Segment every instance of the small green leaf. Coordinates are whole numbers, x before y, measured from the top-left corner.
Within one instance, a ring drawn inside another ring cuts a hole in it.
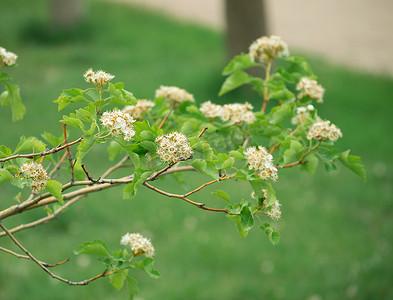
[[[138,283],[134,278],[127,276],[127,283],[129,299],[132,300],[135,298],[133,297],[139,293]]]
[[[154,264],[154,259],[152,258],[145,258],[145,259],[136,263],[135,262],[135,266],[143,270],[152,278],[156,279],[160,277],[160,273],[155,269]]]
[[[118,154],[124,151],[123,147],[117,142],[115,141],[111,141],[107,149],[107,151],[109,155],[109,160],[112,161],[113,161]]]
[[[240,222],[243,229],[243,230],[247,231],[251,230],[254,225],[254,218],[248,206],[244,206],[240,214]]]
[[[50,194],[51,194],[63,205],[64,203],[62,195],[62,184],[59,182],[55,180],[48,180],[47,183],[46,188]]]
[[[345,166],[356,174],[365,182],[367,181],[365,168],[364,167],[360,160],[360,157],[351,155],[349,155],[350,151],[351,150],[347,150],[340,154],[339,159],[344,166]]]
[[[44,151],[46,148],[46,144],[34,137],[30,137],[26,138],[22,135],[18,144],[14,152],[14,154],[15,154],[27,151],[32,151],[35,153]]]
[[[128,274],[128,270],[123,270],[114,273],[109,276],[110,282],[112,285],[113,286],[119,291],[123,286]]]
[[[149,177],[149,176],[154,172],[150,170],[148,171],[140,168],[136,168],[134,175],[134,178],[131,184],[125,187],[123,191],[123,199],[129,199],[133,198],[136,194],[138,189]]]
[[[236,71],[227,78],[224,82],[220,90],[219,95],[220,96],[239,87],[244,84],[249,80],[250,76],[250,75],[243,71]]]
[[[46,132],[45,131],[42,135],[41,133],[42,138],[49,143],[52,147],[57,147],[62,141],[63,143],[64,138],[62,137],[59,138],[50,133]]]
[[[192,166],[196,169],[202,172],[204,172],[207,166],[207,164],[205,160],[201,159],[196,159],[191,163],[191,167]]]
[[[252,67],[258,65],[257,63],[253,61],[250,55],[243,53],[239,55],[234,57],[224,69],[222,74],[225,75],[229,75],[237,71],[238,71]]]
[[[227,218],[235,222],[236,228],[238,233],[240,237],[244,238],[248,235],[248,231],[244,230],[244,229],[241,224],[241,219],[240,215],[226,215]]]
[[[104,256],[109,256],[108,248],[107,247],[105,243],[101,240],[96,239],[92,242],[87,242],[83,244],[78,247],[73,251],[75,255],[86,254]]]
[[[1,145],[0,148],[0,158],[4,158],[8,157],[12,155],[12,153],[11,149],[3,145]]]
[[[77,148],[78,152],[77,153],[77,158],[80,162],[81,161],[83,157],[87,154],[96,142],[98,138],[94,134],[93,136],[85,135],[84,134],[83,139]]]
[[[307,156],[305,160],[306,163],[301,165],[301,168],[305,170],[310,176],[314,174],[315,174],[317,168],[319,163],[319,161],[318,157],[314,154],[311,154]]]
[[[25,106],[23,104],[21,99],[19,86],[17,85],[6,84],[6,88],[8,92],[8,100],[11,106],[12,114],[12,121],[15,121],[22,120],[26,110]]]
[[[271,227],[269,223],[266,223],[261,226],[260,225],[261,230],[265,232],[268,235],[269,239],[273,245],[277,245],[279,243],[280,235],[278,232],[274,231],[273,227]]]
[[[3,182],[7,181],[13,178],[12,174],[7,170],[5,169],[0,169],[0,183]]]
[[[143,141],[138,143],[144,148],[150,152],[156,152],[157,147],[157,143],[150,141]]]
[[[219,197],[223,199],[229,203],[230,198],[228,194],[222,190],[217,190],[213,192],[211,192],[211,194]]]
[[[246,155],[245,157],[244,151],[245,151],[243,147],[240,147],[239,149],[235,151],[231,151],[229,152],[232,157],[236,159],[234,160],[241,160],[246,159]]]

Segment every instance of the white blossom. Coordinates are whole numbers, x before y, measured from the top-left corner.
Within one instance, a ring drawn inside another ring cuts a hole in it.
[[[138,120],[142,120],[144,115],[149,112],[150,112],[152,107],[155,105],[154,102],[144,99],[140,100],[138,100],[136,105],[128,106],[126,106],[123,110],[123,112],[130,114],[134,119]]]
[[[324,141],[328,140],[335,141],[342,136],[341,130],[338,128],[333,124],[330,125],[330,121],[316,121],[310,128],[307,134],[307,139],[312,140],[310,139],[314,139],[320,141]]]
[[[107,83],[108,82],[114,78],[115,76],[105,72],[101,70],[94,72],[91,67],[90,69],[89,69],[85,72],[84,77],[86,81],[87,82],[91,82],[98,88],[102,89]]]
[[[253,61],[267,62],[276,57],[288,56],[289,52],[287,43],[282,40],[280,36],[271,36],[269,37],[265,36],[258,39],[251,44],[249,48],[249,54]]]
[[[245,104],[238,103],[230,104],[225,104],[222,108],[220,112],[220,117],[223,121],[227,121],[231,124],[241,124],[244,122],[251,124],[255,122],[256,118],[253,112],[252,113],[253,106],[250,104],[246,102]]]
[[[269,178],[275,181],[278,179],[277,168],[273,164],[273,158],[271,154],[262,146],[258,146],[258,150],[256,147],[250,147],[245,151],[248,161],[250,170],[253,169],[257,171],[259,176],[263,179],[267,179]]]
[[[222,107],[221,105],[213,104],[210,100],[201,104],[200,110],[206,118],[213,119],[221,116],[222,111]]]
[[[0,48],[0,66],[4,65],[9,66],[11,66],[15,64],[18,57],[15,53],[8,51],[5,48],[1,47]]]
[[[134,256],[144,255],[147,257],[152,257],[154,254],[154,248],[149,240],[138,233],[128,233],[121,237],[120,245],[121,244],[130,247],[132,251]]]
[[[36,161],[32,161],[30,162],[25,162],[20,169],[21,172],[25,174],[27,178],[31,179],[30,183],[30,187],[31,187],[33,192],[35,193],[39,193],[46,185],[49,178],[46,171],[41,164],[34,162]]]
[[[103,113],[101,119],[100,119],[103,126],[108,127],[111,134],[115,136],[119,136],[122,135],[125,141],[130,141],[135,134],[134,127],[133,125],[135,121],[131,116],[131,115],[120,110],[115,109],[115,110]]]
[[[305,96],[308,96],[310,99],[315,100],[319,103],[323,103],[324,88],[320,85],[319,85],[317,81],[303,76],[295,88],[301,92],[298,95],[299,100]]]
[[[155,141],[158,143],[158,147],[157,152],[162,160],[172,163],[189,159],[192,155],[193,151],[187,138],[184,134],[175,131],[168,134],[157,137]]]
[[[160,88],[156,90],[155,97],[157,98],[162,97],[168,101],[171,107],[176,108],[181,102],[188,101],[195,102],[194,96],[186,91],[186,90],[178,88],[179,87],[169,86],[160,86]]]

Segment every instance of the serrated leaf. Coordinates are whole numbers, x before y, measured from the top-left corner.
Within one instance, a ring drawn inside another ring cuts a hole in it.
[[[160,277],[160,273],[155,269],[154,264],[154,259],[149,257],[150,258],[146,258],[143,260],[135,263],[134,265],[139,268],[143,270],[152,278],[156,279]]]
[[[202,172],[204,172],[207,166],[207,164],[205,160],[201,159],[196,159],[191,163],[191,167],[192,166],[196,169]]]
[[[211,192],[211,194],[221,198],[228,202],[229,204],[230,198],[229,196],[225,191],[221,190],[217,190],[213,192]]]
[[[123,199],[129,199],[133,198],[136,194],[138,189],[150,176],[150,175],[154,172],[150,170],[146,170],[138,168],[137,167],[134,174],[134,178],[131,184],[125,187],[123,191]]]
[[[356,174],[365,182],[367,181],[366,174],[366,172],[364,166],[361,162],[360,157],[351,155],[349,155],[350,151],[351,150],[347,150],[340,154],[339,159],[344,166],[345,166]]]
[[[4,158],[8,157],[12,155],[12,153],[11,149],[5,146],[6,145],[1,145],[0,148],[0,158]]]
[[[220,96],[239,87],[244,84],[249,80],[250,76],[250,75],[243,71],[236,71],[227,78],[224,82],[220,90],[219,95]]]
[[[46,188],[50,194],[51,194],[63,205],[64,203],[62,195],[62,184],[59,182],[55,180],[48,180],[47,183]]]
[[[231,151],[229,152],[232,157],[236,159],[234,160],[241,160],[246,159],[246,157],[244,153],[244,149],[245,148],[241,147],[239,149],[235,151]]]
[[[247,231],[251,230],[254,225],[254,218],[248,206],[244,206],[240,214],[240,222],[243,229],[243,230]]]
[[[8,92],[8,96],[7,94],[9,104],[10,104],[12,112],[12,121],[15,121],[22,120],[24,115],[26,111],[26,109],[22,102],[20,94],[20,90],[18,85],[6,84],[6,88]]]
[[[244,238],[248,235],[248,231],[244,230],[244,229],[241,224],[241,219],[240,215],[226,215],[227,218],[235,222],[236,228],[238,233],[240,237]]]
[[[34,137],[30,137],[26,138],[22,135],[18,144],[14,152],[14,154],[15,154],[27,151],[32,151],[35,153],[44,151],[46,148],[46,144]]]
[[[109,276],[110,282],[112,285],[113,286],[119,291],[123,286],[128,274],[128,270],[123,270],[114,273]]]
[[[83,157],[87,154],[96,142],[98,138],[96,136],[92,136],[86,135],[82,137],[84,138],[83,139],[77,148],[78,152],[77,155],[77,159],[80,161],[82,161]]]
[[[135,168],[138,168],[140,165],[140,159],[139,155],[131,150],[130,147],[126,147],[126,151],[127,153],[130,157],[133,163]]]
[[[129,300],[133,300],[135,295],[137,295],[139,292],[138,283],[134,278],[127,276],[127,282],[128,292]]]
[[[13,178],[12,174],[7,170],[5,169],[0,169],[0,183],[3,182],[7,181]]]
[[[156,142],[148,141],[142,141],[138,143],[140,144],[138,145],[140,145],[144,148],[150,152],[156,152],[157,147],[157,143]]]
[[[283,120],[292,117],[292,109],[291,105],[287,104],[282,104],[282,105],[274,107],[268,115],[270,124],[277,124]]]
[[[222,74],[225,75],[229,75],[237,71],[238,71],[252,67],[258,65],[257,63],[253,61],[250,55],[243,53],[239,55],[234,57],[224,69]]]
[[[107,247],[105,243],[101,240],[96,239],[91,242],[88,242],[84,243],[78,247],[73,251],[75,255],[85,254],[94,255],[105,256],[109,256],[108,248]]]
[[[261,230],[264,231],[269,238],[269,239],[273,245],[277,245],[279,243],[280,235],[278,232],[274,231],[273,227],[271,227],[269,223],[266,223],[261,226],[260,227]]]

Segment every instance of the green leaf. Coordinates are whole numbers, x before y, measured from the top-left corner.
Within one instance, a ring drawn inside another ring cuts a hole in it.
[[[157,147],[157,143],[150,141],[143,141],[138,143],[144,148],[150,152],[156,152]]]
[[[3,182],[7,181],[13,178],[12,174],[7,170],[5,169],[0,169],[0,183]]]
[[[192,165],[193,167],[201,172],[204,172],[207,166],[207,164],[205,160],[201,159],[196,159],[191,163],[191,167]]]
[[[228,159],[223,162],[221,168],[219,169],[224,169],[231,168],[233,165],[235,161],[236,160],[232,157],[229,157]]]
[[[12,155],[12,153],[11,149],[5,146],[6,145],[1,145],[0,148],[0,158],[4,158],[8,157]]]
[[[223,199],[229,203],[230,199],[229,195],[224,191],[222,190],[217,190],[213,192],[211,192],[211,194],[219,197]]]
[[[58,111],[60,111],[70,104],[71,103],[85,102],[89,102],[84,96],[83,91],[84,93],[84,91],[80,89],[73,88],[71,89],[63,90],[62,94],[61,94],[57,100],[53,101],[54,103],[58,103]]]
[[[252,213],[251,212],[249,207],[248,206],[244,206],[240,214],[240,222],[243,229],[243,230],[247,231],[251,230],[254,225],[254,218]]]
[[[285,164],[286,164],[295,158],[302,151],[304,147],[303,146],[299,141],[295,140],[291,140],[289,149],[286,150],[283,155],[284,163]]]
[[[129,299],[132,300],[135,298],[133,297],[139,293],[138,283],[134,278],[127,276],[127,283]]]
[[[107,151],[109,155],[109,160],[112,161],[113,161],[118,154],[124,151],[124,148],[119,143],[115,141],[111,141],[107,149]]]
[[[236,159],[234,160],[241,160],[246,159],[246,155],[244,154],[244,150],[245,151],[243,147],[240,147],[239,149],[235,151],[231,151],[229,152],[232,157]]]
[[[63,205],[64,203],[62,195],[62,184],[59,182],[55,180],[48,180],[47,183],[46,188],[50,194],[51,194]]]
[[[349,155],[350,151],[351,150],[348,150],[343,152],[339,155],[339,159],[344,166],[345,166],[356,174],[365,182],[367,181],[365,168],[364,167],[360,160],[360,157],[351,155]]]
[[[292,117],[292,110],[291,105],[287,104],[282,104],[282,105],[274,107],[268,115],[270,124],[277,124],[283,120]]]
[[[314,174],[315,174],[317,168],[319,163],[319,161],[318,157],[314,154],[311,154],[307,156],[305,161],[306,163],[301,165],[301,168],[307,172],[310,176]]]
[[[34,137],[30,137],[26,138],[22,135],[18,144],[14,152],[14,154],[15,154],[28,151],[32,151],[35,153],[44,151],[46,148],[46,144]]]
[[[250,76],[250,75],[243,71],[236,71],[227,78],[224,82],[220,90],[219,95],[220,96],[239,87],[244,84],[249,80]]]
[[[236,228],[238,233],[240,237],[244,238],[248,235],[248,231],[244,230],[244,229],[241,224],[241,219],[240,215],[226,215],[227,218],[235,222]]]
[[[9,94],[7,90],[3,91],[0,95],[0,105],[3,106],[8,106],[10,102],[10,100],[8,96],[9,96]]]
[[[70,116],[64,115],[63,114],[63,119],[58,122],[64,123],[71,126],[75,127],[79,129],[84,130],[84,125],[82,121],[73,113],[71,113]]]
[[[109,276],[110,282],[112,285],[113,286],[119,291],[123,286],[128,274],[128,270],[122,270],[112,274]]]
[[[63,143],[64,138],[63,137],[59,137],[59,138],[48,132],[43,132],[45,133],[41,134],[41,137],[46,141],[53,147],[57,147],[62,141]]]
[[[271,227],[269,223],[266,223],[261,226],[260,225],[261,230],[265,232],[268,235],[269,239],[273,245],[277,245],[279,243],[280,235],[278,232],[274,231],[273,227]]]
[[[258,64],[252,60],[250,55],[243,53],[239,55],[234,57],[224,69],[222,74],[225,75],[229,75],[235,72],[255,66],[259,65]]]
[[[10,80],[11,78],[8,74],[4,73],[0,73],[0,82],[5,82]]]
[[[125,187],[123,191],[123,199],[129,199],[133,198],[136,194],[138,189],[149,177],[149,176],[154,172],[150,170],[148,171],[140,168],[136,168],[134,175],[134,178],[131,184]]]
[[[89,152],[92,147],[96,142],[98,138],[97,137],[93,135],[93,136],[92,136],[87,135],[83,136],[83,139],[77,148],[78,151],[76,156],[79,161],[82,161],[83,157]]]
[[[110,256],[106,244],[101,240],[96,239],[91,242],[88,242],[84,243],[78,247],[73,251],[75,255],[85,254],[103,256]]]
[[[195,159],[191,164],[194,168],[207,175],[211,177],[216,180],[219,180],[219,175],[214,163],[209,161],[206,161],[202,159]]]
[[[146,258],[143,260],[135,263],[135,266],[143,270],[152,278],[156,279],[160,277],[160,273],[155,269],[154,264],[154,259],[152,258]]]
[[[130,157],[136,169],[137,168],[140,166],[140,159],[139,155],[131,150],[130,147],[125,147],[127,153]]]
[[[6,84],[6,88],[8,92],[8,100],[11,106],[12,114],[12,121],[15,121],[22,120],[24,115],[26,111],[26,109],[22,102],[20,95],[20,90],[18,85],[16,85]]]

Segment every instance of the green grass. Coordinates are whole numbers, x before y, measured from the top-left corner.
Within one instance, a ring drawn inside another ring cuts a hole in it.
[[[55,262],[70,256],[71,262],[54,270],[63,276],[75,280],[81,280],[102,271],[100,264],[83,256],[75,257],[71,251],[81,243],[96,238],[104,239],[112,249],[118,248],[120,236],[126,232],[140,231],[150,237],[157,251],[156,265],[163,276],[155,281],[140,273],[135,274],[140,284],[142,299],[318,299],[392,299],[393,259],[391,237],[393,233],[393,209],[392,202],[393,162],[390,152],[393,145],[391,135],[393,106],[390,99],[393,92],[393,79],[354,72],[311,57],[309,61],[327,91],[324,104],[317,106],[321,115],[331,120],[343,131],[344,137],[337,144],[342,149],[352,149],[353,153],[362,157],[368,172],[368,181],[365,185],[353,174],[341,168],[334,174],[328,174],[321,168],[312,180],[294,168],[282,171],[276,187],[283,211],[283,219],[273,224],[281,233],[280,245],[273,247],[263,233],[255,228],[245,240],[238,237],[233,224],[222,215],[203,211],[177,200],[156,196],[153,192],[142,189],[136,198],[127,202],[121,199],[121,187],[88,196],[56,220],[46,225],[18,233],[17,237],[40,259]],[[177,22],[138,9],[98,2],[88,2],[88,14],[83,29],[57,36],[40,28],[47,15],[45,0],[31,2],[17,1],[3,5],[0,14],[1,45],[19,55],[19,67],[12,69],[13,82],[20,84],[24,101],[28,112],[23,122],[11,123],[9,108],[1,108],[0,115],[3,124],[0,128],[1,144],[15,146],[19,135],[37,135],[46,130],[60,135],[59,115],[53,102],[65,87],[88,87],[81,76],[88,67],[101,68],[111,73],[139,98],[151,98],[159,84],[176,85],[191,91],[199,102],[206,100],[223,101],[237,97],[248,101],[249,94],[235,93],[219,99],[217,93],[224,78],[220,74],[226,62],[223,35],[203,28]],[[119,293],[104,279],[83,287],[71,287],[53,280],[32,263],[0,253],[0,299],[112,299],[127,298],[123,291]],[[43,215],[42,210],[7,219],[5,223],[8,227]],[[230,191],[231,199],[238,200],[249,195],[248,187],[234,189],[225,181],[221,189]],[[9,206],[16,189],[1,186],[0,190],[1,208]],[[182,188],[171,178],[157,181],[157,187],[167,187],[172,192],[181,192]],[[96,158],[92,152],[86,164],[97,174],[106,165]],[[224,206],[223,202],[209,197],[209,189],[199,196],[213,206]],[[189,186],[194,187],[203,182],[203,178],[187,175]],[[16,249],[7,238],[1,238],[0,246]],[[37,32],[44,32],[45,42],[37,38]],[[104,150],[98,149],[96,155],[105,155]]]

